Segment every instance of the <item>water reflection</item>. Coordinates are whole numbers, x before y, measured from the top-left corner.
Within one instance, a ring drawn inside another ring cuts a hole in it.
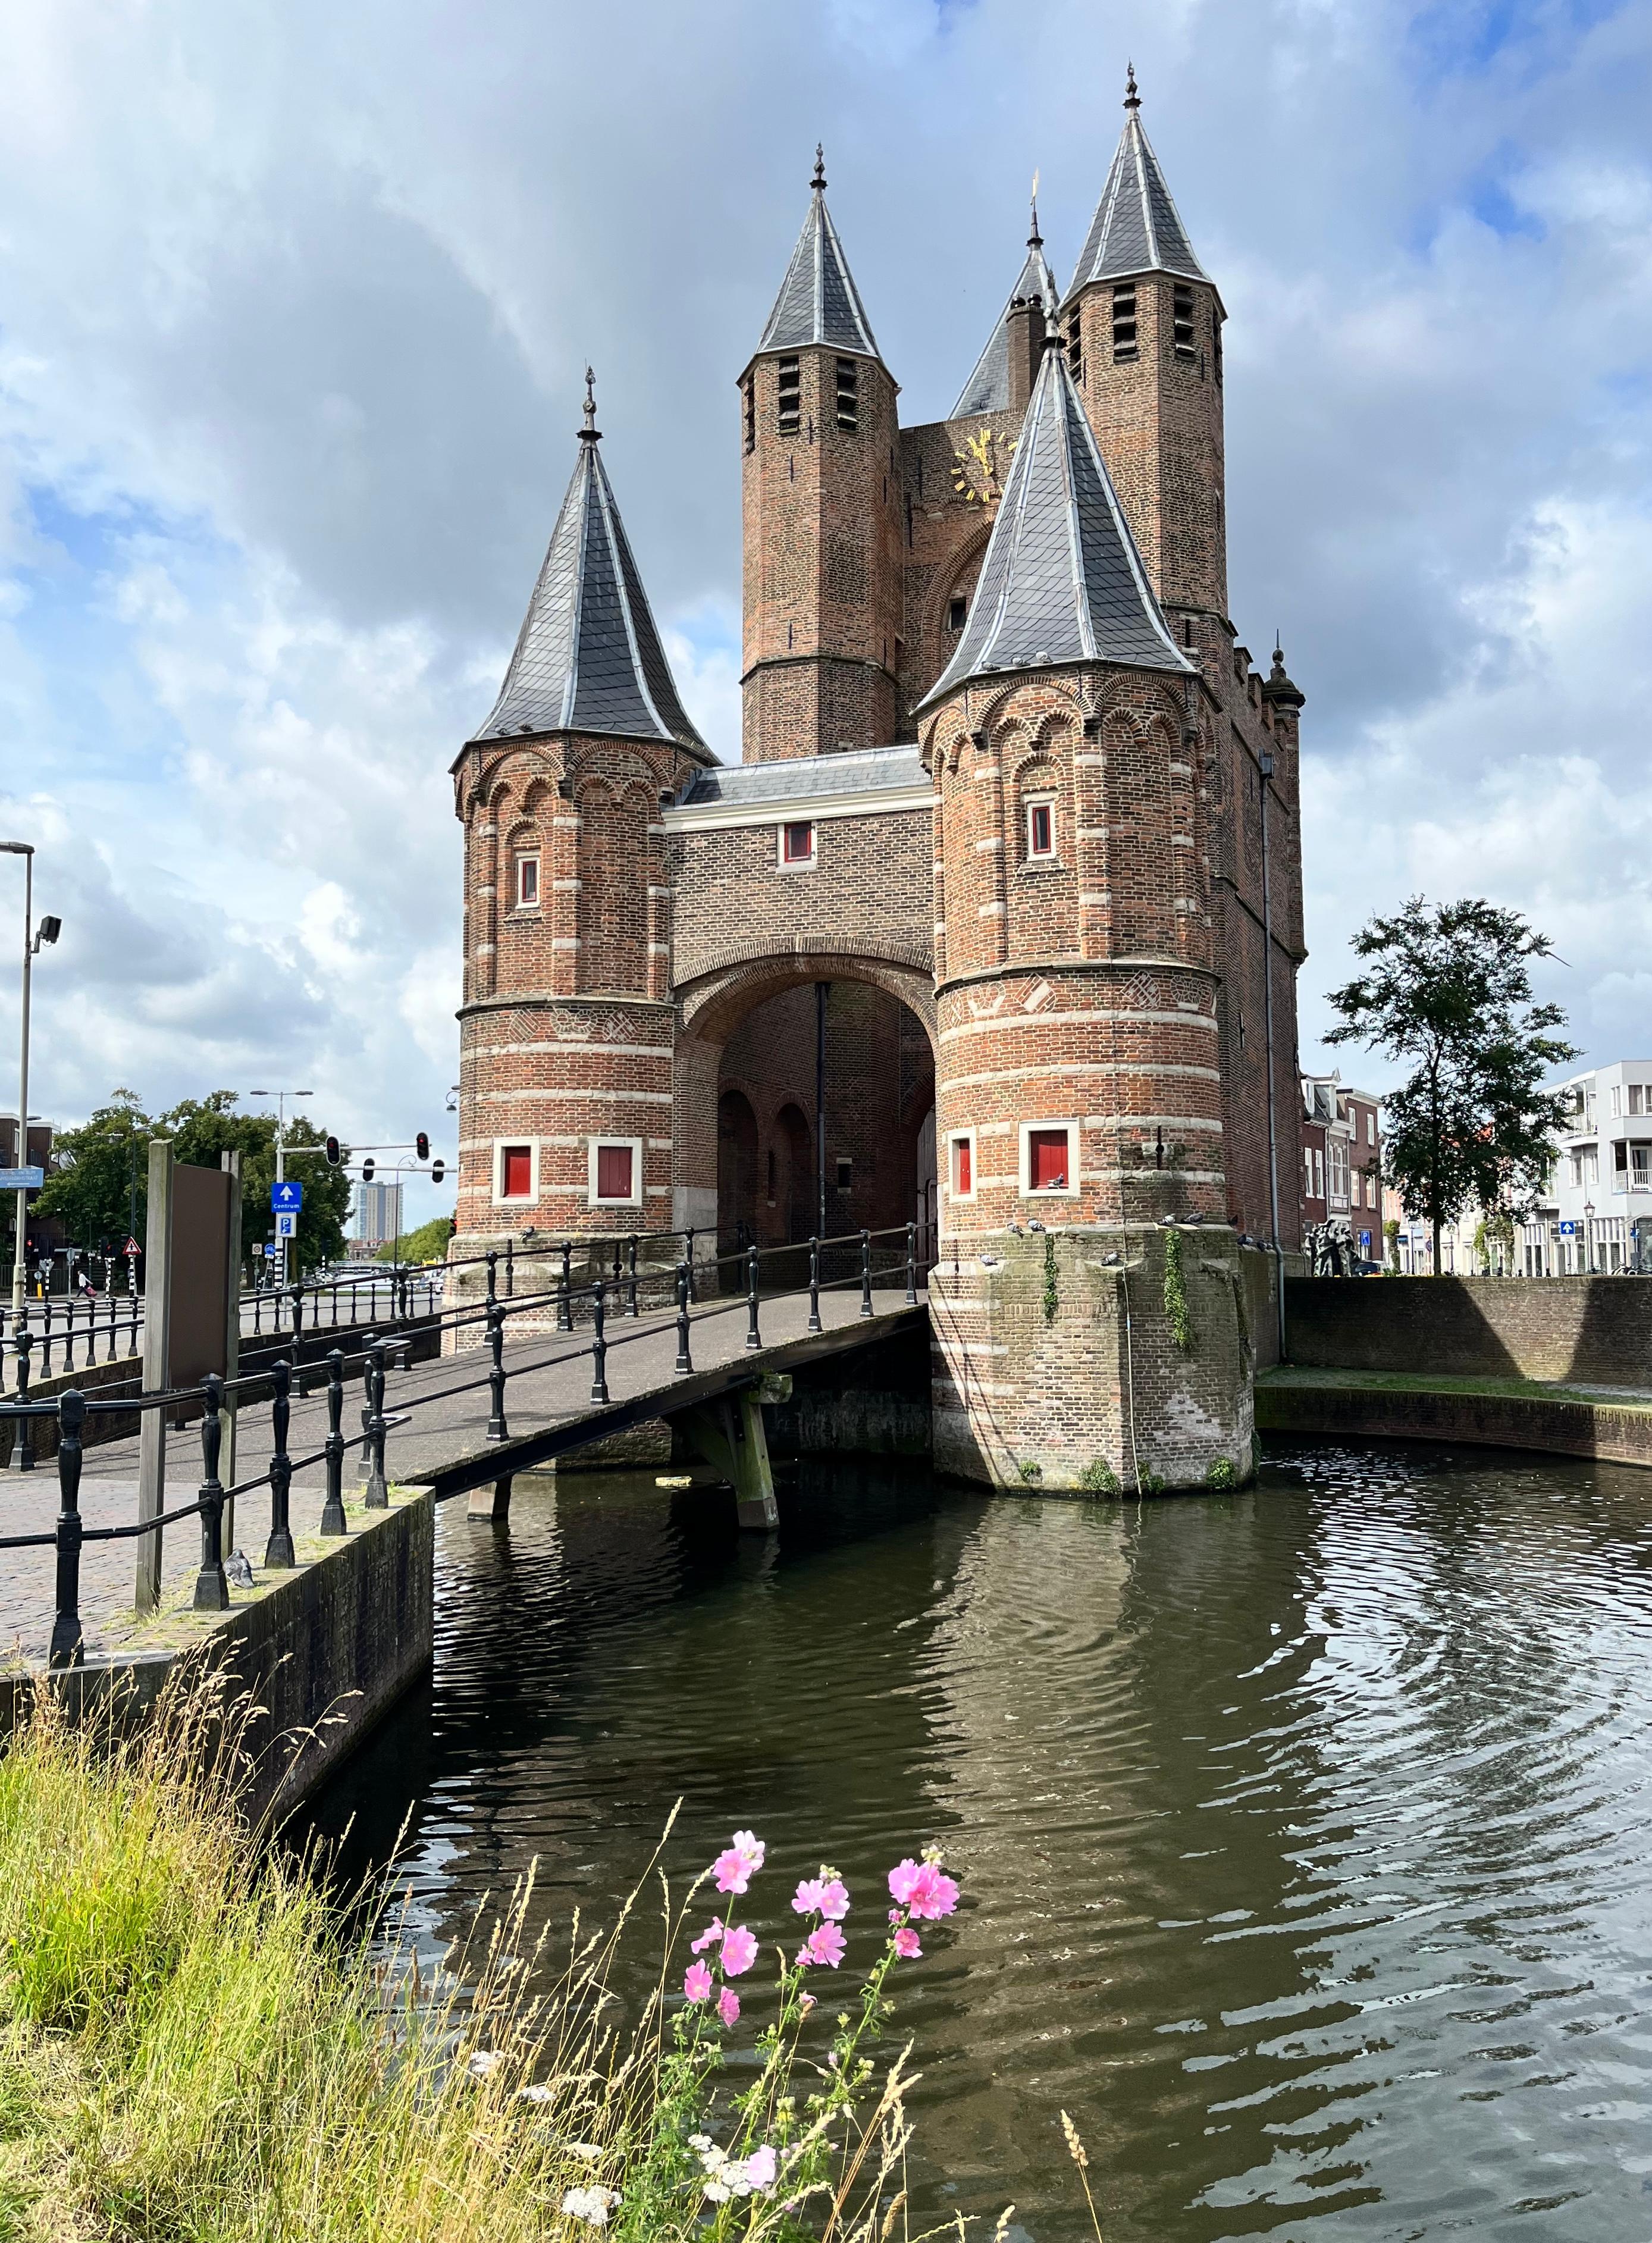
[[[408,1879],[433,1942],[537,1855],[546,1907],[557,1915],[620,1890],[645,1859],[672,1799],[684,1798],[678,1862],[704,1861],[736,1824],[756,1823],[777,1870],[752,1918],[776,1926],[792,1876],[828,1854],[869,1905],[890,1860],[941,1835],[966,1878],[966,1909],[906,1981],[901,2018],[924,2063],[922,2210],[994,2213],[1009,2198],[1039,2243],[1086,2233],[1056,2115],[1068,2106],[1089,2139],[1109,2243],[1208,2243],[1238,2235],[1502,2236],[1613,2243],[1649,2226],[1646,1744],[1652,1623],[1652,1483],[1627,1469],[1428,1452],[1301,1446],[1276,1455],[1256,1492],[1131,1506],[975,1499],[900,1467],[816,1459],[784,1490],[779,1539],[742,1538],[718,1495],[659,1492],[648,1475],[518,1482],[509,1533],[442,1519],[437,1670],[321,1803],[329,1828],[354,1814],[354,1858],[381,1857],[412,1805]]]

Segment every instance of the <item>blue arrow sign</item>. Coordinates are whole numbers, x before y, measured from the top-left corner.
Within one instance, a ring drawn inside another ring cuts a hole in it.
[[[303,1188],[300,1182],[290,1179],[271,1184],[271,1204],[274,1212],[297,1212],[301,1209],[303,1201]]]
[[[1576,1222],[1569,1220],[1562,1220],[1556,1225],[1559,1235],[1567,1236],[1574,1236],[1577,1229]]]

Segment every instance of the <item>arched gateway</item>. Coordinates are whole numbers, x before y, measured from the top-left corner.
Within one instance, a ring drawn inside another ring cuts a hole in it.
[[[702,1251],[938,1216],[940,1264],[930,1283],[937,1461],[999,1484],[1107,1487],[1249,1474],[1256,1236],[1296,1246],[1295,973],[1301,949],[1297,693],[1279,657],[1262,679],[1226,621],[1220,298],[1194,255],[1139,120],[1133,84],[1114,171],[1064,300],[1034,234],[1021,277],[951,419],[907,430],[817,178],[791,267],[740,387],[745,534],[744,763],[718,765],[683,710],[603,466],[590,390],[577,462],[498,703],[453,767],[467,850],[458,1251],[505,1235],[589,1240],[657,1232],[663,1261],[691,1228]]]

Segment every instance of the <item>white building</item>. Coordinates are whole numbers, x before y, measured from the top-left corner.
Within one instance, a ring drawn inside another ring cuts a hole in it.
[[[357,1242],[373,1249],[392,1242],[401,1231],[401,1183],[372,1182],[357,1185],[354,1236]]]
[[[1652,1270],[1652,1061],[1616,1062],[1569,1077],[1561,1088],[1568,1101],[1568,1115],[1547,1189],[1517,1241],[1520,1275],[1563,1275],[1590,1271]]]

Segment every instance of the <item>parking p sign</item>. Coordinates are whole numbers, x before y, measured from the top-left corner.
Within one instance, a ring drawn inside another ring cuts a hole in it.
[[[280,1211],[275,1214],[276,1236],[278,1240],[291,1240],[296,1237],[297,1215],[292,1212]]]

